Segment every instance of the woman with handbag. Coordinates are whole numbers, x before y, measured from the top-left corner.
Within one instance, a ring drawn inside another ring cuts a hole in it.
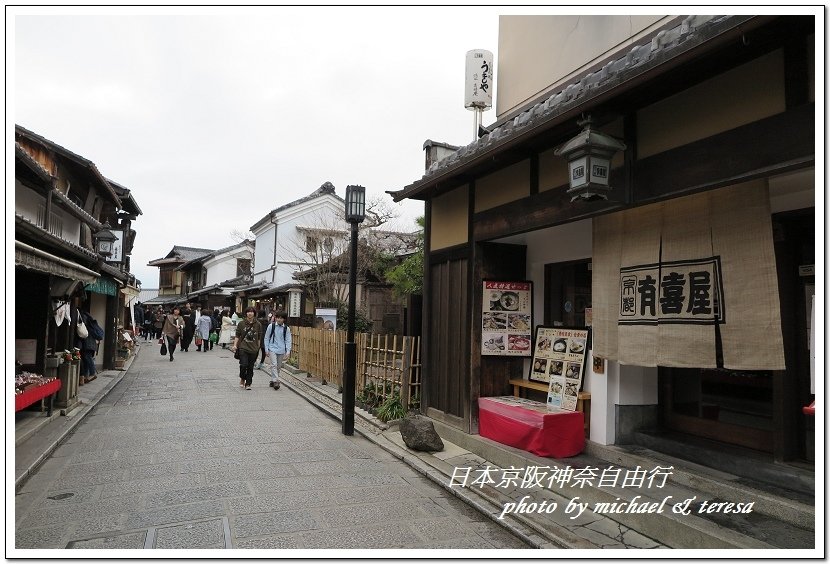
[[[173,356],[176,345],[180,340],[182,331],[184,327],[184,321],[180,314],[180,308],[174,305],[173,312],[165,317],[163,326],[162,333],[166,341],[170,362],[174,360]]]
[[[154,338],[162,338],[162,332],[164,320],[166,315],[163,310],[161,306],[158,306],[156,312],[154,316],[154,321],[153,325],[154,329]]]

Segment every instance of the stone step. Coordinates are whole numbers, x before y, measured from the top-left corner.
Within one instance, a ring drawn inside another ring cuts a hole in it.
[[[814,531],[815,525],[815,515],[814,498],[803,493],[775,487],[763,482],[754,481],[717,469],[639,446],[603,446],[588,442],[586,446],[586,453],[604,461],[628,468],[652,466],[656,463],[673,467],[671,479],[673,483],[697,492],[710,499],[729,500],[757,500],[752,513],[758,513],[803,529]]]
[[[635,432],[634,437],[635,445],[643,447],[652,452],[660,452],[708,467],[715,468],[736,476],[743,478],[752,483],[760,483],[759,487],[781,491],[784,496],[797,495],[802,499],[813,499],[815,495],[815,480],[814,469],[794,464],[774,463],[770,456],[748,449],[736,446],[725,447],[714,441],[675,432]]]
[[[732,489],[726,487],[715,489],[720,479],[708,473],[702,473],[677,461],[627,452],[621,449],[608,449],[595,445],[579,456],[566,459],[543,458],[475,435],[469,435],[439,422],[434,423],[441,437],[474,453],[499,468],[526,468],[530,466],[562,468],[568,466],[575,469],[619,467],[623,469],[652,468],[656,466],[674,466],[671,477],[662,488],[643,488],[601,487],[595,484],[576,489],[560,488],[551,491],[566,503],[576,497],[591,508],[607,509],[634,501],[641,508],[645,504],[658,504],[671,495],[661,513],[605,513],[601,515],[671,548],[811,548],[815,541],[808,507],[784,503],[786,499],[770,493],[750,488]],[[666,508],[692,497],[695,505],[702,500],[745,503],[755,501],[752,514],[724,515],[712,513],[677,514]],[[789,513],[790,523],[775,515],[779,505],[786,508],[782,513]],[[559,527],[552,520],[537,516],[540,526]],[[516,492],[511,495],[517,501],[522,497]],[[708,490],[697,487],[702,483],[707,484]],[[735,480],[723,480],[726,485]]]

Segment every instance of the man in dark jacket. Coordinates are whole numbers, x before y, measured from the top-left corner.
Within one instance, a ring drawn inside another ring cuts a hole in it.
[[[195,313],[188,302],[182,312],[182,316],[185,323],[181,339],[181,350],[184,352],[188,352],[189,346],[192,342],[195,331]]]
[[[144,309],[142,306],[141,302],[136,302],[133,307],[134,315],[134,329],[136,337],[140,336],[143,332],[144,318]]]
[[[240,387],[251,390],[254,365],[259,354],[262,341],[263,331],[261,324],[255,317],[255,308],[249,306],[245,311],[247,316],[237,324],[235,338],[231,350],[239,352],[240,378]]]
[[[96,377],[96,370],[94,357],[97,351],[99,342],[95,337],[91,328],[94,321],[92,317],[86,312],[78,310],[79,320],[82,321],[87,329],[88,335],[86,338],[76,337],[76,346],[81,352],[80,381],[79,383],[84,384],[90,381]]]

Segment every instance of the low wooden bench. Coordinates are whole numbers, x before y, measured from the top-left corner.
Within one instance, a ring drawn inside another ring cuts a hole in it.
[[[543,392],[547,394],[549,387],[547,383],[531,381],[526,379],[510,379],[509,382],[513,387],[513,393],[514,397],[524,397],[522,390],[530,389]],[[584,413],[584,426],[586,439],[589,438],[590,432],[591,396],[590,392],[582,391],[578,393],[576,410]]]

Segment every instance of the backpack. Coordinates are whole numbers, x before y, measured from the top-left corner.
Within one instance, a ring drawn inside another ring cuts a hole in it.
[[[288,326],[285,324],[283,324],[283,339],[284,343],[287,335],[287,330]],[[275,333],[272,329],[271,339],[270,337],[270,342],[274,342],[274,337]]]
[[[87,329],[90,336],[99,341],[104,339],[104,331],[97,322],[96,320],[90,317]]]

